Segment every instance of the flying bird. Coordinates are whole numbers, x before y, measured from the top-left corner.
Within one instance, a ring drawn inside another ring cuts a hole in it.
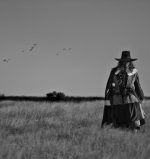
[[[26,50],[21,50],[22,53],[26,52],[24,51]]]
[[[63,48],[62,51],[65,52],[72,51],[72,48]]]
[[[33,51],[33,50],[37,45],[38,44],[34,43],[29,50],[29,52]]]
[[[68,53],[73,50],[71,49],[73,48],[63,48],[59,50],[56,54],[57,55],[59,55],[63,53]]]
[[[7,63],[12,59],[10,58],[2,58],[2,60],[3,62]]]
[[[24,53],[32,52],[33,50],[37,45],[35,42],[33,45],[32,43],[32,45],[28,50],[26,49],[22,49],[21,52]]]
[[[61,50],[66,51],[67,51],[67,48],[64,48]]]

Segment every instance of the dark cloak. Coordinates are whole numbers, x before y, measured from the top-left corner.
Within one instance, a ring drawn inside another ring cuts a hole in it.
[[[142,90],[140,85],[138,73],[136,72],[134,75],[133,79],[134,79],[134,90],[128,92],[127,96],[130,97],[131,101],[130,102],[126,101],[119,104],[114,104],[113,100],[114,92],[112,92],[112,86],[114,74],[116,72],[117,68],[113,68],[111,71],[109,78],[107,82],[105,93],[105,101],[109,101],[111,103],[109,104],[104,104],[104,109],[102,122],[101,126],[112,125],[115,127],[125,127],[127,128],[134,124],[136,121],[140,121],[140,125],[144,125],[145,123],[145,119],[142,118],[142,116],[140,106],[141,101],[143,101],[144,97],[144,95],[143,90]],[[135,97],[137,99],[136,102],[134,101]],[[133,101],[132,98],[132,97],[134,97]],[[127,82],[130,83],[130,82],[131,81]],[[133,84],[133,83],[131,80],[132,84]],[[129,80],[131,79],[126,79]],[[130,84],[129,85],[130,87]]]

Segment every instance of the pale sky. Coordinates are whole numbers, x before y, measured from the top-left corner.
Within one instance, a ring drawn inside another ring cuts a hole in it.
[[[130,50],[132,58],[139,58],[135,63],[139,73],[141,85],[145,94],[150,96],[150,24],[150,0],[0,0],[0,85],[0,92],[9,95],[44,95],[49,92],[54,91],[59,91],[63,92],[67,95],[92,96],[104,96],[105,87],[111,68],[115,66],[118,62],[113,58],[120,58],[122,50]]]

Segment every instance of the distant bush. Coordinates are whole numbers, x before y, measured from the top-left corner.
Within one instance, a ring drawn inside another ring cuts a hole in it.
[[[54,91],[49,93],[48,94],[47,92],[46,97],[52,100],[64,100],[66,96],[65,95],[63,92],[58,92]]]
[[[65,98],[65,94],[61,92],[58,92],[56,97],[58,98],[56,99],[64,99]]]
[[[57,92],[56,91],[52,91],[54,92],[48,93],[45,95],[49,98],[55,98],[57,96]]]

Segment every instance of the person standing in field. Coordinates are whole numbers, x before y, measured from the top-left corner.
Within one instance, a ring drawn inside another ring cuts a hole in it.
[[[111,71],[106,85],[105,96],[105,103],[104,108],[103,117],[101,125],[103,127],[107,125],[111,125],[116,128],[128,128],[136,131],[140,129],[140,125],[141,126],[145,124],[145,114],[142,108],[142,102],[144,99],[144,94],[140,84],[138,72],[133,63],[133,61],[134,61],[138,60],[135,58],[131,58],[130,53],[130,51],[123,51],[120,59],[116,58],[114,58],[118,61],[118,65],[114,68],[113,67]]]

